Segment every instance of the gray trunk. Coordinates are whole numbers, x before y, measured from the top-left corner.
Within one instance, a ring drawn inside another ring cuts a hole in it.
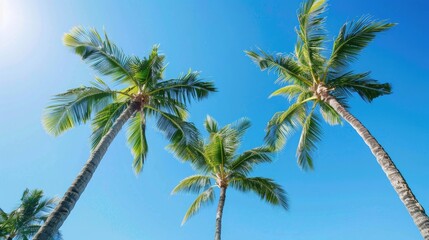
[[[405,180],[387,153],[383,148],[359,120],[358,120],[351,114],[332,96],[327,96],[324,101],[336,110],[358,133],[369,147],[374,156],[376,157],[377,161],[387,176],[391,184],[399,196],[399,197],[405,206],[424,239],[429,240],[429,219],[425,211],[416,198]]]
[[[85,189],[96,169],[111,143],[123,126],[136,110],[137,106],[137,103],[131,103],[128,107],[118,118],[114,123],[111,128],[93,151],[83,168],[52,213],[51,213],[46,221],[33,238],[33,240],[44,240],[49,239],[58,231],[74,207],[79,198]]]
[[[221,230],[222,220],[223,210],[225,202],[226,194],[226,187],[220,187],[220,195],[219,200],[216,217],[216,227],[215,236],[215,240],[221,240]]]

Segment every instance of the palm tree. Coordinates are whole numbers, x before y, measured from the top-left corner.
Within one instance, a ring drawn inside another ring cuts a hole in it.
[[[250,122],[246,119],[242,119],[234,123],[225,126],[219,129],[216,121],[208,115],[205,121],[205,128],[210,135],[207,141],[202,140],[201,137],[192,145],[186,149],[179,144],[172,144],[168,147],[180,158],[187,161],[191,161],[193,166],[199,171],[199,174],[188,177],[183,180],[173,189],[172,193],[183,192],[191,192],[199,194],[186,213],[182,223],[182,225],[192,216],[197,213],[202,204],[210,203],[214,201],[214,188],[220,188],[220,193],[216,217],[216,221],[215,240],[221,240],[221,226],[227,188],[230,186],[235,189],[244,192],[252,191],[261,197],[260,198],[273,205],[278,205],[286,209],[288,205],[285,191],[271,179],[259,177],[249,177],[248,175],[256,164],[267,162],[271,162],[271,148],[262,147],[258,147],[245,151],[239,155],[237,152],[243,135],[250,126]]]
[[[55,206],[58,200],[54,198],[48,199],[43,198],[43,190],[32,190],[26,189],[23,193],[21,199],[21,204],[14,210],[9,213],[7,213],[0,209],[0,238],[8,240],[16,239],[19,240],[27,240],[35,234],[39,230],[41,226]],[[53,235],[53,239],[62,239],[61,234],[57,232]]]
[[[54,211],[34,239],[46,239],[59,229],[67,217],[87,185],[110,144],[126,122],[130,122],[127,131],[127,140],[134,157],[133,166],[136,173],[141,172],[148,150],[145,132],[147,117],[156,119],[158,128],[171,142],[180,142],[186,145],[196,137],[197,131],[194,125],[185,121],[187,113],[186,106],[192,99],[200,100],[207,97],[209,93],[215,91],[213,83],[201,81],[198,77],[198,73],[190,71],[176,79],[164,80],[163,73],[165,69],[164,56],[158,53],[158,46],[154,46],[148,57],[141,59],[135,56],[126,56],[104,33],[104,40],[95,29],[87,30],[79,27],[75,27],[63,37],[65,45],[70,47],[87,63],[98,72],[103,75],[111,78],[120,89],[116,90],[109,88],[107,84],[98,77],[92,85],[72,89],[57,95],[53,99],[54,104],[46,109],[43,119],[45,130],[54,135],[58,135],[75,126],[86,122],[92,118],[92,124],[93,132],[91,138],[93,150],[87,162]]]
[[[288,136],[294,132],[298,127],[303,127],[297,149],[298,164],[302,167],[313,168],[312,152],[316,149],[316,144],[321,138],[320,119],[316,112],[318,108],[324,120],[331,125],[341,124],[341,118],[348,122],[357,132],[368,146],[386,174],[393,187],[406,207],[425,239],[429,239],[429,219],[424,210],[417,200],[403,177],[385,150],[358,119],[349,112],[346,100],[352,93],[356,93],[365,101],[370,102],[377,97],[391,93],[391,86],[387,83],[382,83],[370,78],[369,72],[359,73],[348,70],[350,63],[357,59],[358,55],[374,38],[377,33],[390,29],[394,24],[383,21],[376,21],[367,16],[358,19],[344,24],[335,40],[329,57],[324,56],[326,33],[324,29],[325,17],[323,17],[326,7],[325,0],[309,0],[304,2],[298,12],[299,28],[296,30],[298,37],[294,53],[287,55],[282,54],[270,55],[263,51],[256,52],[252,51],[245,52],[263,70],[274,70],[279,77],[279,82],[287,85],[274,92],[272,96],[283,95],[293,102],[287,110],[275,113],[269,122],[267,128],[266,143],[278,149],[284,145]]]

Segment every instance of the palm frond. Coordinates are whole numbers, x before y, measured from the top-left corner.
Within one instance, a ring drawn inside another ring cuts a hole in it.
[[[225,139],[223,135],[219,133],[215,133],[217,134],[213,134],[210,138],[210,140],[205,146],[204,151],[206,158],[207,163],[215,169],[221,169],[229,160],[234,154],[233,150],[234,152],[235,147],[233,147],[225,143]]]
[[[176,157],[184,161],[189,161],[195,169],[203,173],[209,173],[213,167],[207,160],[204,150],[204,141],[200,138],[191,144],[186,145],[179,142],[177,143],[170,143],[166,148],[171,151]]]
[[[298,12],[299,29],[296,30],[298,36],[298,40],[296,48],[299,55],[302,55],[301,63],[304,64],[311,73],[314,81],[317,80],[318,72],[324,67],[324,59],[322,55],[324,41],[326,36],[326,32],[324,26],[326,18],[323,15],[326,9],[326,0],[309,0],[304,2]]]
[[[214,92],[217,91],[212,82],[205,82],[199,79],[199,72],[193,72],[189,71],[187,74],[183,75],[176,79],[167,80],[162,82],[158,83],[153,91],[148,94],[159,96],[166,98],[171,98],[177,101],[185,103],[189,103],[193,99],[201,100],[207,97],[210,92]]]
[[[160,131],[164,133],[164,134],[170,142],[179,145],[185,146],[189,146],[198,142],[199,138],[199,133],[197,129],[194,124],[183,120],[179,117],[169,113],[160,110],[147,105],[145,107],[145,112],[156,117],[157,119],[157,126]]]
[[[313,169],[312,153],[316,148],[316,142],[320,140],[321,136],[321,132],[319,120],[318,116],[314,114],[315,106],[317,105],[313,105],[313,107],[310,112],[307,116],[303,124],[301,135],[299,141],[296,155],[298,159],[298,165],[304,169],[308,168]]]
[[[318,103],[320,107],[320,112],[323,118],[327,123],[331,125],[331,126],[341,124],[342,126],[342,119],[341,117],[331,106],[324,102],[320,101]]]
[[[196,199],[191,205],[189,209],[187,211],[183,219],[182,224],[182,225],[191,217],[197,213],[202,205],[206,205],[212,203],[214,203],[213,202],[215,198],[214,192],[212,187],[210,187],[199,195]]]
[[[272,161],[271,157],[271,153],[273,152],[272,148],[264,147],[258,147],[246,151],[241,154],[234,159],[235,160],[230,163],[229,168],[232,172],[237,172],[246,176],[248,174],[253,170],[253,166],[257,164],[263,163],[270,162]]]
[[[278,205],[284,208],[284,209],[288,209],[288,203],[286,193],[281,186],[276,183],[271,179],[259,177],[254,177],[250,178],[244,177],[236,177],[231,179],[230,184],[232,187],[240,191],[246,192],[251,191],[255,193],[263,200],[273,205]]]
[[[265,141],[267,145],[276,150],[280,149],[286,144],[287,138],[293,134],[300,125],[302,125],[305,114],[305,102],[296,102],[289,107],[286,111],[280,112],[275,113],[268,123],[266,130]]]
[[[379,83],[375,80],[369,78],[370,72],[360,73],[356,74],[352,72],[348,72],[332,79],[328,79],[327,83],[328,87],[334,89],[333,91],[336,95],[345,96],[349,96],[354,92],[358,94],[364,101],[370,102],[374,99],[380,96],[390,94],[391,92],[391,85],[388,83]]]
[[[42,121],[45,128],[48,132],[54,135],[58,135],[78,124],[84,123],[90,119],[93,111],[95,112],[99,109],[103,108],[115,98],[116,94],[115,92],[108,89],[103,89],[95,87],[81,87],[68,90],[67,92],[56,95],[52,98],[53,105],[47,107],[44,112]]]
[[[101,140],[104,135],[108,132],[118,117],[126,110],[127,106],[127,102],[116,102],[108,105],[103,109],[96,113],[96,114],[92,121],[92,127],[93,131],[91,137],[91,144],[93,150]]]
[[[204,126],[207,132],[211,134],[217,133],[219,131],[218,126],[218,124],[216,120],[212,117],[208,115],[207,115],[205,120],[204,122]]]
[[[305,86],[311,86],[311,81],[305,77],[305,74],[300,66],[292,57],[281,54],[271,55],[259,49],[259,53],[252,51],[245,51],[246,54],[259,66],[261,70],[265,70],[274,71],[278,76],[278,81],[289,83],[293,83]]]
[[[145,131],[146,125],[146,121],[145,117],[142,112],[137,112],[133,118],[130,121],[127,131],[127,142],[131,149],[132,153],[134,157],[133,168],[137,174],[141,172],[145,161],[148,150],[148,147],[146,139]]]
[[[146,57],[142,60],[135,60],[131,68],[135,74],[135,78],[138,82],[140,86],[143,86],[151,88],[155,86],[159,80],[163,79],[163,73],[166,67],[164,63],[165,56],[158,53],[159,49],[159,45],[154,45],[151,52],[148,57]]]
[[[172,190],[172,194],[176,194],[178,192],[186,192],[199,193],[203,190],[205,190],[212,185],[211,181],[211,177],[203,175],[194,175],[184,179]]]
[[[176,100],[170,98],[166,98],[162,96],[151,96],[150,101],[148,105],[152,106],[152,107],[160,110],[178,116],[181,120],[186,120],[188,116],[189,115],[185,104]]]
[[[298,96],[304,92],[308,91],[307,89],[299,85],[298,85],[292,84],[294,85],[289,85],[278,89],[272,93],[269,97],[278,96],[280,95],[287,98],[290,101],[297,98]]]
[[[248,129],[251,127],[251,123],[249,119],[245,117],[244,117],[224,127],[226,128],[228,127],[234,131],[232,135],[231,133],[230,136],[237,139],[236,141],[240,142],[241,139],[247,130]]]
[[[376,21],[372,20],[370,16],[363,16],[357,20],[345,23],[341,28],[339,33],[334,43],[331,55],[327,66],[332,68],[337,69],[345,67],[356,59],[359,54],[375,37],[377,33],[385,31],[396,25],[392,23],[388,23],[384,21]]]
[[[124,82],[129,81],[137,85],[136,81],[134,78],[134,74],[131,69],[134,58],[129,57],[123,53],[123,51],[108,39],[106,32],[103,39],[95,29],[91,28],[90,30],[80,27],[75,27],[70,30],[70,32],[65,34],[63,40],[64,44],[74,49],[75,53],[81,56],[83,60],[89,64],[90,66],[101,74],[111,76],[114,81]]]

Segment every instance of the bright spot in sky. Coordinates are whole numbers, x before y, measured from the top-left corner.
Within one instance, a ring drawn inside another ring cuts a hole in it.
[[[31,50],[34,46],[37,39],[40,33],[41,22],[34,4],[25,4],[24,2],[17,0],[0,0],[0,68],[6,67],[11,64],[16,64],[21,60],[30,54]]]

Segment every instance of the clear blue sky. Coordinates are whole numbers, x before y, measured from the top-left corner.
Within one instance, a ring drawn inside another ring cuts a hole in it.
[[[86,83],[94,78],[95,73],[67,48],[62,45],[61,36],[75,25],[105,28],[111,38],[128,53],[145,56],[153,44],[159,43],[169,62],[166,78],[174,77],[190,68],[201,71],[205,79],[215,81],[220,92],[190,108],[192,121],[200,128],[207,113],[213,116],[223,125],[244,116],[250,117],[253,124],[245,139],[245,148],[261,145],[266,123],[273,113],[289,106],[283,98],[266,98],[277,86],[273,83],[276,77],[260,71],[244,54],[243,50],[259,47],[267,51],[291,52],[295,41],[296,11],[301,0],[265,1],[226,0],[144,1],[40,1],[2,0],[0,7],[0,110],[0,207],[9,212],[17,203],[25,187],[43,189],[47,196],[62,196],[77,174],[89,155],[89,126],[79,127],[57,138],[47,135],[41,125],[41,113],[52,95]],[[382,239],[399,240],[421,239],[418,232],[407,212],[363,141],[348,125],[334,127],[324,126],[324,136],[316,154],[315,171],[305,172],[298,169],[294,155],[298,136],[293,137],[284,150],[277,155],[273,164],[258,167],[253,174],[273,178],[284,186],[290,198],[290,212],[269,206],[253,195],[230,191],[224,210],[223,239],[281,240],[285,239],[304,240]],[[365,14],[399,23],[395,28],[381,35],[363,53],[354,67],[359,70],[371,70],[374,78],[392,83],[394,93],[367,104],[356,97],[351,101],[352,111],[372,132],[390,154],[423,206],[429,209],[429,110],[427,102],[429,83],[429,52],[427,22],[429,4],[422,0],[407,1],[395,0],[331,0],[328,15],[328,29],[332,39],[343,22]],[[132,157],[126,145],[123,132],[117,137],[72,213],[61,229],[65,239],[112,239],[185,240],[212,239],[214,232],[215,205],[205,208],[181,228],[180,221],[195,195],[170,195],[171,189],[183,178],[193,173],[189,165],[181,163],[163,148],[167,143],[151,123],[148,133],[150,148],[147,162],[141,175],[135,176],[131,167]]]

